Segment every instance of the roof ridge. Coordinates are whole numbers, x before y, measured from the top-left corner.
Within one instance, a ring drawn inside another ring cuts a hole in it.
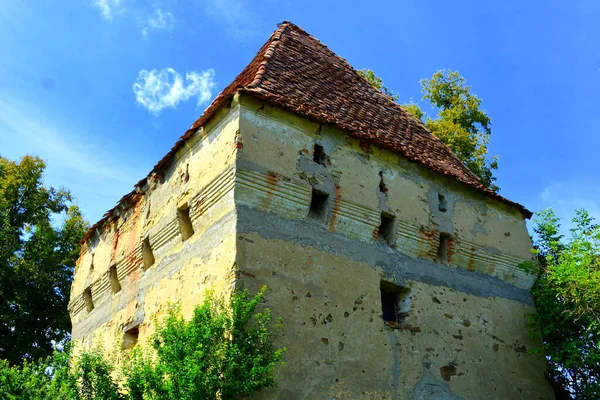
[[[237,93],[247,92],[267,103],[315,121],[334,125],[360,140],[401,154],[409,160],[423,165],[427,168],[451,177],[490,197],[518,208],[527,219],[533,214],[520,204],[513,202],[484,186],[476,175],[437,137],[428,130],[423,122],[408,112],[399,104],[367,82],[349,62],[335,53],[325,44],[298,26],[288,21],[283,21],[259,50],[246,67],[221,91],[193,124],[179,139],[168,153],[155,165],[147,176],[136,184],[133,191],[126,195],[94,225],[89,230],[82,240],[84,242],[109,220],[120,214],[115,210],[120,206],[137,202],[149,179],[156,173],[160,172],[187,140],[211,119],[221,107],[227,107]]]
[[[254,78],[251,83],[246,86],[248,88],[254,88],[258,87],[261,83],[263,79],[267,69],[269,60],[273,54],[277,46],[280,42],[282,36],[286,29],[292,23],[284,22],[279,25],[277,30],[272,34],[269,40],[272,43],[267,47],[263,53],[263,61],[259,65]]]
[[[269,65],[269,61],[280,43],[288,28],[291,30],[303,35],[320,46],[311,49],[325,56],[331,56],[340,62],[343,67],[369,85],[372,89],[372,96],[377,98],[376,102],[383,106],[386,102],[400,113],[404,114],[422,127],[422,131],[409,130],[410,137],[402,137],[401,140],[403,144],[411,141],[415,133],[422,136],[426,134],[428,138],[437,142],[446,147],[442,140],[433,134],[420,119],[416,118],[388,95],[384,93],[367,80],[345,59],[333,51],[324,43],[297,25],[289,21],[283,21],[278,27],[269,40],[271,42],[263,54],[264,59],[260,64],[253,81],[248,85],[238,88],[238,90],[253,92],[260,91],[266,91],[275,94],[267,88],[261,86]],[[455,153],[448,149],[449,156],[464,166],[470,177],[483,186],[479,177],[470,170],[458,157]],[[301,43],[301,41],[292,35],[286,35],[287,39]]]

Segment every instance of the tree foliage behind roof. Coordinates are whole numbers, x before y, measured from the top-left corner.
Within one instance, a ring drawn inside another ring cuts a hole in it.
[[[24,156],[19,163],[0,157],[0,357],[14,364],[21,363],[23,358],[38,358],[52,353],[52,343],[62,341],[69,335],[71,326],[67,308],[73,271],[79,252],[79,242],[87,230],[87,225],[77,207],[73,205],[68,190],[49,187],[43,184],[44,161],[36,157]]]
[[[422,79],[420,83],[424,94],[423,100],[428,100],[431,106],[439,111],[435,118],[428,117],[417,104],[412,102],[403,105],[404,109],[418,119],[424,122],[428,129],[451,149],[456,155],[481,181],[485,186],[495,191],[499,190],[492,172],[498,168],[497,156],[489,157],[488,150],[491,134],[491,120],[485,111],[481,109],[481,99],[471,92],[471,87],[466,85],[466,79],[460,75],[458,71],[442,70],[435,73],[431,79]],[[389,90],[384,84],[382,79],[375,75],[372,70],[364,69],[358,72],[374,86],[397,102],[399,95]]]

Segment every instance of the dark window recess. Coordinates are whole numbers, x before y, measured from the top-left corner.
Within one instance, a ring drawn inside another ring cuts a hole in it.
[[[92,253],[91,256],[90,271],[93,271],[94,269],[94,253]]]
[[[127,350],[131,349],[137,344],[139,336],[139,325],[125,331],[124,335],[123,336],[123,346],[122,346],[124,350]]]
[[[310,207],[308,216],[311,218],[322,220],[324,219],[326,214],[327,208],[328,197],[330,197],[326,193],[313,189],[312,192]]]
[[[109,272],[109,279],[111,287],[112,293],[115,294],[121,291],[121,286],[118,278],[116,265],[114,265],[110,267]]]
[[[379,174],[380,178],[379,189],[380,192],[385,193],[387,194],[388,190],[388,189],[384,181],[383,172],[384,171],[380,171]]]
[[[84,290],[83,295],[83,296],[88,313],[92,311],[95,307],[93,301],[91,289],[90,287],[89,287]]]
[[[410,290],[407,288],[388,281],[381,281],[380,288],[381,292],[382,314],[383,320],[388,323],[397,328],[401,328],[407,325],[410,307]]]
[[[440,233],[438,251],[437,249],[436,261],[441,264],[448,265],[449,263],[449,249],[450,245],[451,235],[447,233]]]
[[[381,213],[381,223],[378,229],[378,239],[385,240],[388,244],[393,245],[395,241],[395,217],[391,215],[386,213]]]
[[[313,161],[319,164],[324,165],[326,160],[326,155],[322,146],[318,144],[315,144],[314,146]]]
[[[189,238],[194,234],[194,230],[191,221],[190,216],[190,212],[188,204],[185,205],[177,209],[177,216],[179,225],[179,229],[182,237],[182,240],[185,241]]]
[[[149,239],[149,237],[146,237],[143,242],[142,245],[143,268],[146,269],[150,268],[154,263],[155,261],[152,248]]]
[[[447,202],[445,196],[441,194],[438,194],[438,207],[439,211],[444,212],[448,211],[447,210]]]

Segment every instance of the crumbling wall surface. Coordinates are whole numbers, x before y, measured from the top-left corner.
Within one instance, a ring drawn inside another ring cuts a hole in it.
[[[449,178],[430,171],[395,154],[354,139],[331,127],[320,125],[256,102],[250,98],[242,97],[240,115],[240,134],[244,149],[240,150],[236,178],[236,202],[292,220],[308,220],[310,216],[311,193],[314,189],[327,196],[325,215],[320,220],[330,232],[339,233],[363,242],[378,243],[382,240],[380,229],[382,212],[393,219],[393,233],[388,240],[391,247],[416,258],[437,259],[441,239],[446,238],[447,256],[443,263],[452,268],[457,268],[492,276],[521,288],[529,289],[535,278],[517,267],[522,261],[531,259],[531,242],[520,210],[485,196]],[[315,161],[315,150],[317,146],[322,153],[321,160]]]
[[[239,284],[253,290],[268,284],[267,305],[283,320],[284,330],[278,342],[289,349],[276,388],[265,392],[257,398],[316,399],[459,399],[554,398],[545,378],[545,360],[527,351],[538,343],[528,335],[526,316],[534,310],[528,290],[534,278],[517,266],[529,258],[531,244],[521,212],[389,153],[347,137],[331,127],[321,126],[243,97],[240,112],[240,135],[243,146],[238,155],[235,189],[237,216],[237,260],[241,279]],[[381,281],[395,285],[410,293],[404,301],[408,308],[402,324],[383,321]]]
[[[214,290],[217,296],[227,296],[234,287],[235,233],[236,218],[233,197],[238,121],[237,109],[221,111],[205,129],[189,139],[185,146],[175,155],[175,159],[161,171],[151,176],[147,185],[139,190],[134,200],[117,208],[108,224],[102,227],[85,243],[76,267],[69,308],[73,325],[72,335],[78,351],[100,346],[108,353],[133,344],[128,342],[146,339],[155,328],[154,319],[165,315],[170,303],[178,303],[184,315],[190,316],[195,305],[203,299],[207,289]]]
[[[449,269],[429,261],[405,256],[382,245],[372,246],[299,221],[286,221],[273,215],[241,206],[238,211],[238,262],[244,286],[253,292],[263,285],[268,285],[267,304],[282,321],[284,328],[278,343],[288,348],[276,388],[256,397],[263,399],[491,399],[553,399],[552,393],[545,380],[545,362],[541,356],[529,354],[528,349],[540,344],[528,335],[525,318],[533,309],[527,292],[481,274]],[[396,330],[382,320],[380,280],[390,281],[410,290],[408,318],[405,326]]]

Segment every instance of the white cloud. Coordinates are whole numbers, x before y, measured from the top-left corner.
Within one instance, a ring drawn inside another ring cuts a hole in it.
[[[169,31],[173,29],[175,23],[175,19],[172,13],[168,11],[164,12],[160,8],[156,8],[154,14],[147,20],[145,25],[142,30],[142,34],[145,38],[149,33],[151,31],[157,31],[162,30]]]
[[[197,106],[207,102],[211,99],[213,90],[216,85],[214,80],[215,72],[211,69],[201,72],[194,71],[186,73],[184,81],[182,76],[172,68],[166,68],[159,70],[154,69],[150,71],[144,69],[140,71],[137,79],[132,88],[135,94],[137,102],[153,114],[157,115],[165,108],[174,108],[181,102],[186,101],[194,97],[197,97]]]
[[[93,5],[99,9],[104,19],[111,21],[115,15],[121,14],[125,10],[122,6],[122,0],[94,0]]]

